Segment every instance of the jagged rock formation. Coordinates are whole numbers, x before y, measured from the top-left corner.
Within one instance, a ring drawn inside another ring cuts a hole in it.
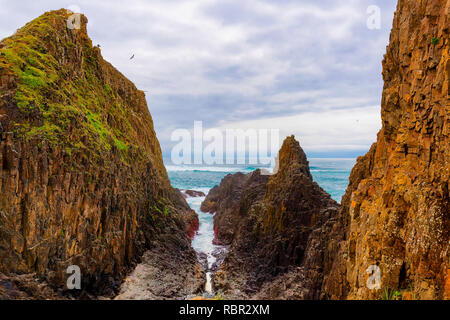
[[[221,290],[226,297],[233,298],[319,298],[323,275],[322,271],[325,264],[331,267],[331,263],[325,242],[336,220],[339,206],[333,199],[312,180],[305,154],[293,136],[285,140],[279,154],[279,171],[274,175],[269,177],[260,175],[259,170],[247,175],[239,174],[226,177],[213,193],[204,200],[207,205],[217,209],[215,226],[218,230],[218,240],[231,242],[231,248],[221,267],[214,276],[215,289]],[[305,281],[298,282],[301,287],[291,293],[284,288],[287,282],[278,280],[293,271],[300,272]]]
[[[331,202],[312,184],[303,154],[289,151],[295,149],[293,139],[288,139],[280,152],[280,171],[269,180],[264,200],[255,203],[246,213],[246,218],[234,229],[232,247],[222,267],[215,275],[215,285],[231,297],[302,299],[308,298],[341,299],[380,299],[383,292],[396,290],[403,299],[435,299],[450,298],[450,267],[449,254],[450,232],[449,175],[449,128],[450,102],[449,21],[450,1],[438,0],[424,1],[400,0],[395,15],[390,42],[383,63],[384,88],[382,102],[382,117],[383,125],[376,142],[365,156],[359,158],[351,174],[348,189],[342,200],[342,206],[338,214],[336,205]],[[367,271],[373,265],[381,271],[380,289],[371,289],[366,285],[371,274]],[[220,208],[224,197],[216,194],[220,186],[205,205],[205,209],[226,211],[228,207]],[[231,204],[234,214],[239,211],[239,205]]]
[[[230,245],[233,239],[241,220],[245,217],[250,206],[255,202],[262,200],[265,193],[265,186],[268,180],[268,176],[261,175],[259,171],[254,172],[246,175],[242,173],[230,174],[223,178],[219,186],[212,188],[203,202],[200,209],[204,212],[215,213],[214,218],[214,238],[213,243],[217,245]]]
[[[37,278],[35,274],[26,274],[20,275],[10,274],[7,276],[0,273],[0,300],[44,300],[53,299],[51,300],[60,299],[68,299],[61,292],[57,293],[46,283]]]
[[[166,256],[156,257],[162,246],[167,253],[172,253],[189,273],[196,273],[198,263],[186,232],[192,222],[185,223],[183,216],[193,214],[181,194],[170,186],[144,93],[102,58],[99,47],[93,47],[86,30],[87,19],[81,15],[81,29],[69,29],[66,22],[70,15],[65,9],[46,13],[29,23],[12,36],[0,41],[0,273],[34,273],[55,287],[63,287],[66,282],[66,267],[78,264],[82,273],[82,288],[88,292],[114,294],[124,276],[139,260],[146,250],[150,250],[149,256],[157,261]],[[192,279],[200,284],[204,279]]]
[[[336,260],[325,290],[330,298],[379,298],[380,291],[366,288],[367,268],[371,265],[378,265],[381,271],[381,289],[399,290],[406,296],[421,299],[433,299],[450,298],[450,268],[449,257],[450,223],[449,184],[450,157],[449,120],[450,110],[449,89],[450,62],[449,58],[450,0],[415,1],[411,0],[400,0],[396,11],[389,44],[383,63],[384,86],[382,100],[382,127],[376,142],[365,156],[359,158],[351,174],[349,186],[342,202],[342,222],[346,229],[346,240],[339,256],[345,258]]]

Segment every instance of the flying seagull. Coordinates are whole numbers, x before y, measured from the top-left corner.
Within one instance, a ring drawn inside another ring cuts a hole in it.
[[[130,59],[130,60],[134,58],[135,55],[133,54]]]

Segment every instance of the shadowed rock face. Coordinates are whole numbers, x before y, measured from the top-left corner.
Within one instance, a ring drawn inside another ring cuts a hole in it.
[[[187,235],[195,229],[195,219],[181,195],[170,187],[144,94],[101,57],[99,48],[93,47],[86,31],[87,18],[82,17],[80,31],[66,28],[67,13],[62,10],[45,14],[0,43],[0,273],[0,297],[10,298],[63,297],[56,287],[64,288],[67,266],[74,264],[82,267],[82,289],[89,292],[113,295],[124,276],[145,254],[143,261],[123,287],[121,298],[180,298],[203,286],[202,273]],[[210,193],[201,207],[205,212],[215,212],[216,243],[232,244],[229,253],[214,277],[214,286],[230,298],[311,299],[379,298],[381,292],[366,288],[368,266],[376,265],[381,269],[381,288],[399,290],[405,298],[435,299],[450,298],[449,249],[450,220],[449,189],[449,20],[450,1],[442,0],[400,0],[394,20],[390,42],[383,64],[382,128],[376,142],[365,156],[359,158],[351,174],[348,188],[340,207],[312,180],[305,154],[293,137],[287,138],[280,152],[279,172],[269,178],[258,173],[230,175]]]
[[[197,271],[197,260],[186,233],[195,218],[182,196],[170,186],[144,93],[102,58],[99,47],[93,47],[86,30],[87,19],[81,15],[81,29],[67,29],[68,14],[64,9],[47,13],[29,23],[12,36],[0,41],[0,272],[35,273],[56,287],[62,288],[66,281],[66,268],[70,265],[79,265],[82,273],[82,288],[89,292],[114,294],[125,274],[135,265],[146,250],[163,246],[166,252],[171,252],[187,270]],[[186,223],[183,217],[187,214],[189,218]]]
[[[214,220],[214,227],[215,235],[213,243],[219,245],[228,245],[232,243],[235,234],[242,219],[246,217],[247,212],[250,206],[255,202],[260,201],[264,197],[268,176],[261,175],[259,170],[246,175],[241,173],[229,174],[221,181],[220,185],[211,189],[201,206],[201,210],[205,212],[215,213]]]
[[[319,298],[323,277],[322,271],[325,265],[332,267],[325,242],[336,218],[339,206],[333,199],[312,180],[305,154],[294,137],[289,137],[284,142],[279,154],[279,172],[272,176],[261,176],[259,170],[246,175],[241,174],[229,175],[222,182],[204,201],[216,210],[215,225],[218,240],[224,243],[231,243],[231,248],[221,267],[214,276],[214,286],[230,298],[263,298],[267,299],[288,298]],[[300,282],[301,288],[290,293],[282,288],[290,281],[278,279],[297,269],[302,268],[301,276],[309,280]]]
[[[381,286],[401,291],[407,296],[422,299],[436,299],[450,296],[449,287],[445,291],[445,284],[450,279],[449,250],[450,232],[449,179],[450,159],[449,118],[450,113],[449,86],[450,63],[449,58],[450,1],[442,0],[423,1],[399,0],[388,47],[383,63],[384,84],[381,113],[383,125],[376,142],[365,156],[359,158],[351,174],[349,186],[342,202],[343,220],[347,222],[347,239],[340,254],[346,259],[337,260],[326,290],[332,298],[369,298],[379,298],[379,291],[367,289],[366,284],[368,275],[365,270],[371,265],[378,265],[381,270]]]

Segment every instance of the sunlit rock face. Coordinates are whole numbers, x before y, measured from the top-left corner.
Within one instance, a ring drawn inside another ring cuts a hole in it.
[[[81,15],[79,28],[68,28],[67,20],[71,14],[64,10],[47,12],[18,30],[15,35],[0,41],[0,273],[34,273],[58,288],[65,288],[68,265],[79,265],[82,276],[82,288],[90,292],[114,294],[124,276],[138,262],[145,251],[156,247],[173,254],[186,270],[197,271],[197,260],[187,235],[195,225],[195,218],[181,194],[170,186],[144,93],[102,58],[99,47],[93,46],[86,29],[87,19]]]
[[[329,296],[335,298],[378,298],[383,290],[396,290],[406,298],[427,299],[449,298],[449,242],[450,226],[449,181],[450,160],[449,117],[450,113],[449,86],[450,64],[449,60],[450,2],[443,0],[422,1],[400,0],[396,11],[389,44],[383,63],[384,84],[381,113],[383,125],[376,142],[365,156],[358,159],[350,178],[350,183],[342,203],[342,216],[347,225],[346,240],[339,259],[335,260],[334,273],[327,285]],[[381,272],[381,290],[370,290],[367,286],[369,265],[377,265]]]

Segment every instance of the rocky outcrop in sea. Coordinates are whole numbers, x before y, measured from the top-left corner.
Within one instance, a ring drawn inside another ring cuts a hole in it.
[[[238,174],[227,177],[206,198],[203,209],[218,214],[215,222],[218,238],[231,243],[231,248],[221,267],[214,275],[214,285],[231,298],[304,299],[379,299],[388,297],[395,292],[395,299],[450,299],[449,247],[450,243],[449,160],[450,76],[449,47],[449,2],[440,0],[421,2],[410,0],[400,0],[395,15],[389,44],[383,63],[384,86],[381,105],[382,125],[376,142],[365,156],[359,157],[352,171],[346,193],[340,206],[312,181],[305,155],[292,136],[286,139],[280,152],[280,167],[278,173],[270,177],[267,183],[261,181],[259,195],[246,202],[244,181],[258,172],[247,175]]]

